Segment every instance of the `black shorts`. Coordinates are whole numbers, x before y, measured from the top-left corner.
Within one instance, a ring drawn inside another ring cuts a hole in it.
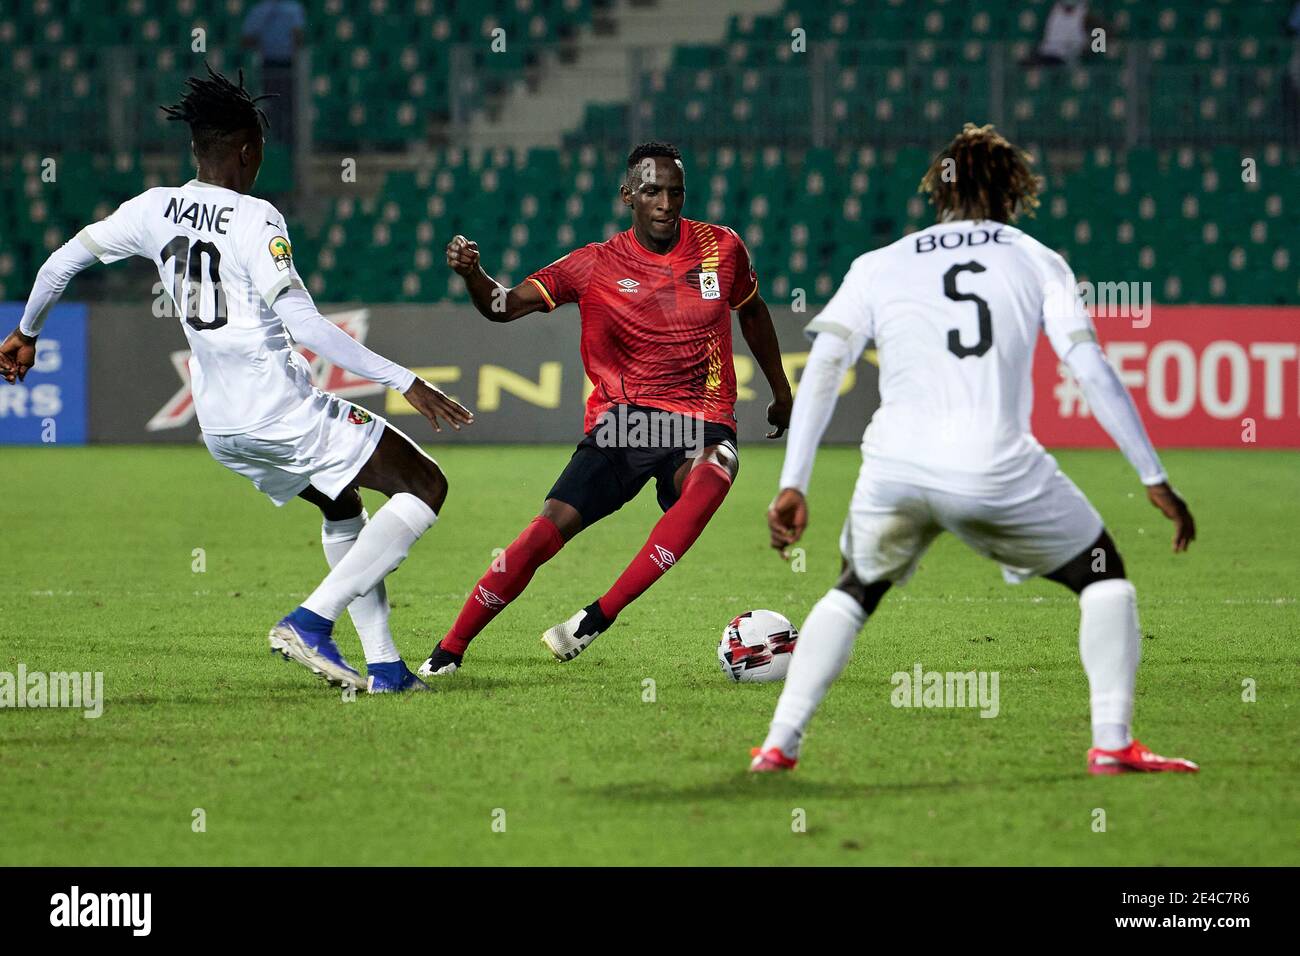
[[[620,509],[624,504],[636,497],[652,476],[656,481],[658,505],[666,512],[679,498],[674,483],[675,473],[687,459],[698,456],[705,447],[727,443],[734,452],[737,447],[736,431],[728,426],[685,415],[641,406],[619,405],[609,410],[579,444],[565,469],[547,496],[575,507],[587,527]]]

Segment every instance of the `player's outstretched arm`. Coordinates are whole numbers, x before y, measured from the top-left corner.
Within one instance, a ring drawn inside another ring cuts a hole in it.
[[[1137,472],[1146,488],[1149,501],[1175,524],[1172,546],[1175,552],[1186,551],[1195,534],[1195,522],[1185,502],[1171,486],[1130,395],[1095,341],[1083,341],[1071,347],[1065,356],[1065,362],[1079,382],[1094,416]]]
[[[761,296],[755,294],[737,310],[742,334],[761,368],[772,392],[773,398],[767,409],[768,423],[773,426],[773,431],[767,434],[767,439],[779,439],[790,425],[793,401],[791,389],[785,373],[777,337],[769,310]]]
[[[463,278],[474,305],[483,316],[493,322],[509,322],[535,312],[546,310],[547,304],[541,293],[533,283],[527,282],[508,289],[489,276],[481,267],[477,243],[457,234],[448,244],[446,251],[448,266]]]
[[[272,307],[294,340],[338,366],[366,379],[385,385],[402,393],[411,405],[431,423],[435,431],[441,431],[439,417],[456,430],[473,422],[472,413],[438,389],[419,378],[415,373],[384,358],[358,342],[319,313],[307,290],[289,287],[276,298]]]
[[[0,373],[9,384],[23,380],[35,361],[36,342],[49,311],[61,296],[71,279],[98,260],[78,238],[73,238],[50,255],[39,270],[18,327],[0,345]]]
[[[779,493],[770,506],[767,515],[772,547],[787,558],[786,549],[801,539],[808,522],[808,509],[805,495],[810,479],[817,448],[832,416],[845,373],[856,357],[847,338],[832,331],[822,331],[817,334],[801,379],[798,393],[794,399],[785,459],[779,483]]]

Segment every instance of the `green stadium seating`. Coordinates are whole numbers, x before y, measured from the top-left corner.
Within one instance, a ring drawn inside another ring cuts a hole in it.
[[[774,15],[733,18],[722,42],[676,47],[669,68],[649,74],[638,108],[639,129],[683,143],[690,173],[687,215],[726,222],[749,241],[766,290],[778,297],[803,287],[813,302],[825,300],[855,256],[930,221],[916,185],[933,152],[966,119],[1000,113],[1000,127],[1036,152],[1047,181],[1043,207],[1026,228],[1068,257],[1082,276],[1149,278],[1169,302],[1294,302],[1298,296],[1294,220],[1300,200],[1300,163],[1276,133],[1277,92],[1290,48],[1280,32],[1289,4],[1283,0],[1111,0],[1101,12],[1114,26],[1107,54],[1078,67],[1020,69],[1009,61],[1000,94],[989,88],[987,58],[994,45],[1010,41],[1015,57],[1037,44],[1050,1],[992,5],[978,0],[788,0]],[[239,27],[253,0],[67,0],[47,15],[0,11],[0,65],[12,82],[0,114],[0,170],[12,187],[0,192],[0,296],[20,297],[47,251],[145,186],[188,179],[192,159],[156,105],[170,101],[205,56],[218,68],[249,67],[251,86],[259,84],[250,54],[239,49]],[[293,217],[298,267],[322,301],[424,301],[465,296],[443,266],[442,246],[457,231],[477,237],[497,277],[514,281],[573,247],[626,227],[615,193],[631,120],[629,103],[593,105],[561,149],[471,151],[445,145],[399,163],[378,182],[368,176],[363,197],[338,189]],[[313,140],[324,151],[399,152],[430,141],[451,110],[452,44],[471,43],[476,85],[464,102],[475,109],[537,64],[537,54],[592,21],[594,0],[308,0]],[[293,189],[293,170],[283,150],[271,145],[258,190],[273,197]],[[1150,93],[1144,106],[1130,102],[1123,83],[1130,56],[1141,61]],[[505,53],[488,51],[494,27],[508,31]],[[207,54],[188,52],[195,28],[206,30]],[[1257,162],[1258,182],[1242,183],[1242,158]],[[791,30],[805,30],[808,53],[791,51]],[[57,183],[42,181],[42,160],[57,160]],[[1128,121],[1139,120],[1151,133],[1134,146]],[[826,91],[819,118],[810,107],[815,87]],[[105,142],[123,142],[123,154],[108,154]]]

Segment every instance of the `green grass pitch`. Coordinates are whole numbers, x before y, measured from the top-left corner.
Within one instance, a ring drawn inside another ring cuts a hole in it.
[[[795,775],[756,779],[745,774],[749,747],[763,738],[780,686],[730,684],[714,655],[721,629],[736,612],[769,606],[800,622],[838,572],[836,539],[860,458],[853,447],[823,450],[812,489],[806,570],[797,573],[768,550],[763,515],[780,467],[780,448],[748,445],[737,486],[697,546],[580,659],[560,666],[539,645],[540,632],[601,594],[641,544],[656,513],[651,492],[571,542],[471,649],[466,670],[428,695],[350,701],[268,653],[265,632],[323,576],[318,514],[303,502],[279,510],[197,448],[4,449],[6,508],[0,548],[4,585],[0,671],[103,671],[106,707],[98,720],[67,710],[0,710],[0,864],[336,864],[1291,864],[1300,863],[1300,668],[1298,664],[1296,453],[1256,451],[1166,453],[1166,464],[1197,515],[1200,536],[1189,555],[1169,554],[1170,532],[1117,452],[1066,452],[1057,457],[1105,516],[1137,586],[1144,639],[1135,733],[1155,749],[1200,761],[1200,775],[1087,777],[1087,690],[1077,653],[1077,601],[1049,582],[1004,586],[997,568],[941,537],[908,587],[891,592],[858,641],[854,658],[813,724]],[[398,644],[412,666],[424,658],[487,563],[530,519],[570,451],[559,447],[434,448],[452,482],[443,518],[389,581]],[[889,677],[920,662],[929,671],[998,671],[1002,711],[894,709]],[[360,645],[345,618],[339,644],[360,665]]]

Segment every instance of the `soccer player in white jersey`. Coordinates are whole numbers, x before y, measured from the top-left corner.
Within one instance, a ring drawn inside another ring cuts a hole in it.
[[[74,276],[97,261],[110,263],[135,254],[152,260],[176,306],[192,351],[189,363],[193,401],[206,444],[217,461],[249,479],[278,506],[298,496],[323,512],[322,542],[331,571],[305,601],[270,631],[271,648],[334,683],[378,693],[428,689],[407,669],[392,641],[384,580],[435,521],[447,494],[447,480],[435,462],[385,420],[313,387],[306,362],[291,349],[291,338],[348,371],[398,390],[439,431],[439,417],[455,428],[473,421],[470,412],[409,371],[373,353],[321,316],[295,270],[285,221],[272,204],[248,195],[261,166],[266,117],[246,90],[208,68],[208,78],[191,78],[181,103],[164,111],[189,126],[198,167],[197,178],[177,188],[153,188],[122,204],[113,215],[86,228],[50,256],[40,270],[18,328],[0,346],[0,373],[10,383],[23,378],[34,362],[36,342],[47,313]],[[347,607],[363,643],[368,673],[366,680],[343,659],[332,637],[333,623]],[[370,518],[363,509],[358,486],[380,491],[390,499]]]
[[[1081,384],[1093,413],[1136,470],[1151,502],[1175,524],[1174,551],[1184,551],[1196,532],[1187,506],[1171,487],[1131,399],[1097,344],[1093,325],[1077,294],[1075,277],[1063,258],[1012,225],[1018,213],[1033,211],[1039,186],[1028,159],[991,128],[968,125],[935,160],[921,183],[936,208],[939,223],[856,259],[830,303],[807,327],[814,341],[795,401],[780,489],[767,514],[772,546],[783,552],[801,538],[809,519],[805,497],[815,452],[832,414],[842,377],[873,339],[879,359],[881,403],[864,435],[862,465],[841,536],[843,576],[813,607],[804,625],[767,738],[752,754],[756,773],[793,768],[804,731],[832,682],[846,665],[857,634],[891,585],[905,583],[934,537],[946,530],[1000,565],[1011,584],[1037,575],[1062,584],[1080,596],[1080,656],[1089,681],[1093,746],[1086,755],[1089,772],[1196,771],[1195,763],[1156,755],[1130,735],[1140,640],[1135,591],[1098,513],[1030,433],[1032,356],[1040,327]]]

